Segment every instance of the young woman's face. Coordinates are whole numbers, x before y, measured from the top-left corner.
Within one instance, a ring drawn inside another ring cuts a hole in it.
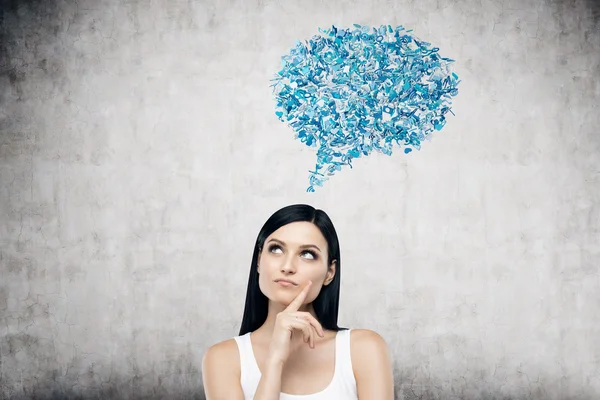
[[[318,295],[323,285],[328,285],[333,279],[335,272],[335,260],[330,267],[328,261],[328,249],[326,240],[318,228],[310,222],[295,222],[284,226],[275,231],[266,239],[258,261],[259,286],[264,295],[272,301],[287,306],[300,292],[309,279],[313,282],[304,304],[311,303]],[[291,281],[293,283],[277,282],[282,279]]]

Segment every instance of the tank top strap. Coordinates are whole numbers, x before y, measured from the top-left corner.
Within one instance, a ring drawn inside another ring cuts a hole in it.
[[[336,347],[336,365],[340,368],[339,372],[339,376],[349,392],[356,393],[356,381],[354,375],[351,357],[351,350],[350,341],[351,329],[343,330],[338,332]]]
[[[257,385],[260,380],[261,373],[256,361],[253,351],[249,332],[241,336],[234,337],[239,349],[240,357],[240,370],[241,374],[240,378],[240,382],[246,399],[251,399],[253,396]]]

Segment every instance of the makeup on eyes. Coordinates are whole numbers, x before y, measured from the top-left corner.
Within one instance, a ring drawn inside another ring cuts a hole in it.
[[[302,253],[306,253],[310,254],[313,258],[314,260],[318,259],[318,257],[317,253],[311,250],[303,250]],[[282,249],[282,246],[278,244],[270,244],[268,248],[269,252],[271,252],[275,249],[277,248]]]

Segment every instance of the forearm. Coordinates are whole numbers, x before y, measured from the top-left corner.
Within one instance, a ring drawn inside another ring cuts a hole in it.
[[[283,363],[276,361],[268,361],[263,372],[254,396],[254,400],[279,400],[281,391],[281,380],[283,368]]]

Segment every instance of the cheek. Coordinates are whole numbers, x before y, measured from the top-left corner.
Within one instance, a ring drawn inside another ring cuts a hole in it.
[[[311,269],[311,273],[310,273],[314,282],[317,283],[315,282],[323,283],[324,281],[327,277],[327,269],[326,265],[320,265],[318,266],[313,266]]]
[[[259,270],[259,274],[262,278],[262,276],[266,276],[272,274],[273,270],[273,262],[271,259],[270,261],[268,257],[262,257],[259,261],[260,268]]]
[[[310,291],[309,292],[305,301],[305,303],[311,303],[317,298],[320,293],[322,289],[321,286]]]
[[[269,278],[263,272],[261,267],[261,272],[258,277],[258,282],[259,290],[265,295],[267,295],[269,286],[268,283]]]
[[[263,257],[261,260],[259,272],[258,276],[258,280],[260,289],[264,292],[264,289],[268,287],[268,283],[273,279],[276,274],[274,274],[273,265],[271,261],[271,264],[267,258]]]
[[[263,281],[263,279],[261,275],[259,275],[258,284],[260,292],[265,293]]]

